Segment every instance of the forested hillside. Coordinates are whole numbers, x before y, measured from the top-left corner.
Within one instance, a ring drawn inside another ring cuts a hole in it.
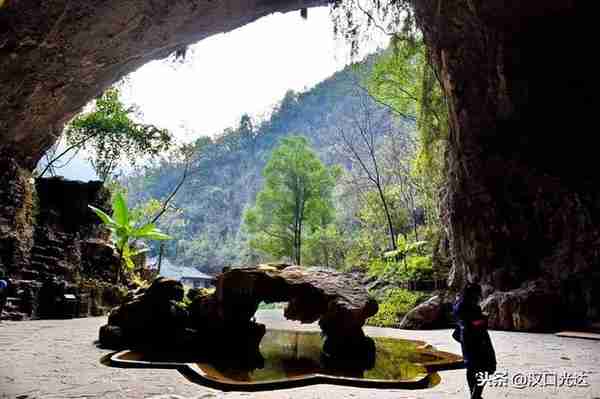
[[[244,264],[250,261],[265,260],[265,256],[249,249],[245,232],[241,228],[244,210],[253,204],[263,182],[262,171],[274,148],[283,136],[300,135],[307,137],[325,165],[338,164],[349,170],[353,164],[340,154],[338,137],[341,130],[367,117],[377,116],[378,135],[398,124],[385,106],[379,105],[367,95],[360,83],[360,76],[368,66],[360,66],[350,66],[303,93],[288,92],[267,120],[257,123],[247,116],[243,116],[237,128],[226,130],[214,138],[202,137],[195,141],[187,178],[172,202],[173,207],[159,220],[159,227],[176,238],[165,245],[164,254],[174,262],[196,267],[204,272],[214,273],[226,265]],[[183,161],[163,159],[138,171],[123,181],[128,190],[130,204],[140,204],[152,199],[165,199],[178,183],[184,173],[185,167]],[[336,191],[337,204],[344,224],[353,224],[351,199],[344,195],[344,188],[340,185]]]

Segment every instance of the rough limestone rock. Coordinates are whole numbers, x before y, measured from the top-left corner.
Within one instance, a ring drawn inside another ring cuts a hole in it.
[[[115,349],[124,347],[137,348],[155,351],[183,349],[188,352],[193,351],[222,360],[227,358],[244,359],[255,364],[261,364],[259,344],[266,331],[265,326],[254,322],[253,317],[260,302],[289,302],[284,315],[289,319],[308,323],[318,320],[326,337],[323,348],[324,353],[332,363],[349,359],[370,364],[374,361],[374,342],[363,334],[362,328],[367,318],[373,316],[378,310],[377,302],[369,296],[365,288],[349,275],[330,270],[284,265],[263,265],[257,267],[227,270],[217,276],[216,292],[194,291],[191,305],[184,310],[179,303],[184,297],[183,286],[179,282],[161,277],[155,280],[149,288],[130,296],[126,302],[112,311],[107,324],[99,330],[100,344]]]
[[[288,302],[284,314],[286,318],[304,323],[311,323],[317,321],[326,337],[324,347],[333,357],[339,358],[352,352],[356,358],[360,352],[368,356],[373,353],[372,342],[364,335],[362,328],[367,318],[376,314],[378,310],[377,302],[369,296],[364,286],[354,279],[351,275],[315,267],[309,268],[280,264],[228,270],[217,277],[216,290],[213,295],[196,296],[190,308],[191,326],[197,329],[212,329],[214,336],[229,334],[233,331],[259,331],[251,336],[261,338],[260,329],[253,324],[252,319],[260,302]],[[232,343],[240,338],[229,339]],[[244,335],[237,333],[238,337]]]
[[[252,320],[260,302],[289,302],[284,313],[286,318],[306,323],[318,321],[326,337],[324,349],[333,358],[338,359],[351,354],[355,359],[364,353],[365,361],[369,361],[374,353],[373,342],[364,335],[362,328],[367,318],[373,316],[378,310],[377,302],[369,296],[365,288],[350,275],[330,270],[279,264],[237,269],[227,269],[217,277],[216,289],[213,294],[203,290],[193,292],[191,305],[188,307],[189,319],[186,326],[196,331],[196,339],[202,338],[202,342],[212,342],[211,348],[202,348],[205,352],[217,348],[220,352],[214,355],[225,356],[222,351],[227,350],[230,354],[243,353],[257,354],[259,344],[265,332],[264,326]],[[144,298],[136,298],[130,304],[137,309],[144,306],[139,304]],[[109,324],[122,325],[111,315]]]
[[[289,302],[284,312],[286,318],[304,323],[311,323],[319,320],[324,332],[335,334],[353,333],[361,329],[367,318],[377,313],[378,307],[377,302],[369,296],[365,288],[351,277],[340,272],[318,268],[306,268],[299,266],[288,266],[280,270],[271,266],[256,267],[258,268],[235,269],[222,274],[217,279],[216,297],[228,311],[243,319],[249,319],[256,312],[254,306],[263,301],[268,303],[277,302]],[[238,311],[235,306],[240,303],[249,304]]]
[[[146,291],[133,299],[113,309],[109,316],[108,325],[101,328],[100,333],[100,345],[113,348],[120,347],[158,347],[167,348],[171,346],[183,345],[187,342],[181,339],[185,334],[185,329],[187,321],[187,312],[177,303],[183,299],[184,288],[179,281],[160,277],[156,279]]]
[[[19,167],[17,163],[8,153],[3,153],[0,149],[0,268],[11,277],[19,277],[18,273],[29,266],[29,257],[33,243],[33,236],[34,232],[32,215],[34,186],[30,183],[31,174]]]
[[[600,178],[592,162],[598,157],[593,135],[589,133],[596,110],[595,91],[587,77],[595,75],[594,67],[585,61],[574,62],[567,57],[556,57],[556,48],[567,48],[576,52],[585,52],[596,45],[587,28],[593,24],[590,5],[564,0],[552,0],[545,3],[501,0],[477,1],[458,0],[449,2],[413,1],[418,21],[449,102],[450,127],[446,155],[447,184],[442,194],[442,217],[449,240],[449,250],[453,265],[450,286],[457,290],[469,279],[476,280],[501,292],[516,292],[505,298],[503,293],[489,299],[504,309],[498,316],[508,321],[499,324],[511,329],[552,328],[555,322],[569,323],[573,309],[580,314],[579,323],[599,318],[600,302],[592,303],[589,298],[599,296],[580,275],[591,277],[598,273],[600,240]],[[540,279],[555,287],[561,297],[572,296],[568,303],[564,302],[558,307],[536,305],[539,295],[521,291],[530,283]],[[517,315],[508,317],[510,306]],[[540,314],[533,319],[533,309]],[[583,115],[575,119],[566,115]],[[569,98],[565,103],[556,98]]]
[[[435,296],[420,304],[404,316],[400,323],[399,328],[406,329],[421,329],[430,328],[435,325],[442,316],[442,307],[440,296]]]
[[[116,303],[105,292],[112,290],[119,291],[118,287],[104,287],[105,282],[113,282],[120,260],[114,248],[109,241],[109,231],[102,226],[99,219],[87,207],[91,204],[110,212],[110,194],[99,181],[85,183],[56,178],[39,178],[34,180],[30,174],[16,166],[14,162],[0,154],[0,254],[0,268],[5,269],[12,280],[11,300],[8,306],[12,318],[32,318],[65,317],[74,313],[78,316],[102,315]],[[60,304],[64,293],[75,295],[78,302],[75,312]],[[66,289],[41,290],[42,286],[49,281]],[[100,288],[92,281],[104,286]]]
[[[119,265],[119,256],[114,246],[103,239],[92,238],[80,241],[81,251],[81,275],[90,276],[106,281],[113,281],[117,273],[117,269]]]
[[[521,288],[505,292],[497,291],[488,296],[482,304],[483,311],[488,314],[488,322],[490,328],[507,330],[530,331],[546,330],[558,327],[559,315],[555,310],[560,309],[561,300],[555,287],[550,286],[543,280],[539,281],[531,282]]]
[[[33,179],[21,180],[22,188],[10,192],[25,204],[33,200],[17,194],[30,192],[29,197],[35,196],[35,223],[25,215],[34,211],[21,210],[16,220],[19,225],[15,227],[14,234],[18,234],[20,226],[24,229],[30,223],[30,243],[13,249],[12,260],[6,267],[11,277],[17,279],[42,281],[47,277],[56,277],[69,282],[78,281],[82,278],[92,278],[96,277],[108,279],[113,276],[119,261],[117,254],[109,243],[109,231],[103,227],[96,215],[87,206],[92,205],[110,212],[110,192],[104,188],[101,182],[90,182],[86,183],[58,178],[38,178],[32,186]],[[12,251],[6,250],[7,256]]]
[[[11,152],[23,167],[31,170],[44,153],[56,140],[62,131],[62,125],[77,113],[87,103],[116,81],[150,61],[163,58],[207,37],[235,29],[274,12],[284,12],[327,4],[328,0],[252,0],[248,1],[228,0],[160,0],[156,1],[122,0],[117,4],[110,2],[57,0],[50,2],[40,2],[36,0],[4,1],[0,14],[0,86],[3,94],[0,98],[0,148]]]
[[[456,295],[450,291],[441,291],[441,292],[415,307],[403,317],[398,328],[407,329],[419,329],[446,328],[454,325],[454,319],[452,313],[452,306],[456,299]]]

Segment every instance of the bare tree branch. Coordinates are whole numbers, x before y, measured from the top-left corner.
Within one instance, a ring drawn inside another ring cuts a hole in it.
[[[53,164],[66,154],[75,148],[81,147],[84,144],[89,140],[99,135],[102,131],[97,131],[92,134],[66,148],[66,149],[57,156],[52,159],[45,167],[43,171],[41,172],[39,177],[42,177],[49,169],[53,167]]]

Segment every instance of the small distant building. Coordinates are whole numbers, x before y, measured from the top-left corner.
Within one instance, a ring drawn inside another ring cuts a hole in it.
[[[185,286],[189,288],[209,288],[215,285],[215,281],[214,277],[204,273],[192,267],[182,266],[174,264],[166,258],[162,258],[159,275],[161,276],[175,279],[181,282]],[[158,259],[154,258],[148,260],[149,268],[156,270],[158,265]]]
[[[180,279],[181,283],[185,286],[192,288],[209,288],[214,286],[214,278],[211,276],[191,268],[186,268],[191,270],[185,273]]]

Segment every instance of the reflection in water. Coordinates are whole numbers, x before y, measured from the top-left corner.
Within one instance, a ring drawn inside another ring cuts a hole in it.
[[[335,364],[322,352],[323,340],[319,332],[282,331],[267,331],[260,344],[260,353],[256,354],[257,358],[249,362],[247,356],[238,356],[226,355],[211,363],[198,363],[199,367],[210,376],[218,380],[224,380],[244,382],[258,382],[280,380],[314,374],[324,374],[337,376],[381,380],[410,381],[425,377],[428,373],[422,364],[440,359],[432,354],[424,353],[418,349],[418,343],[413,341],[385,338],[374,338],[375,348],[374,361],[366,366],[364,360],[354,364],[346,359],[342,364]],[[243,363],[239,363],[241,358],[245,358]]]

